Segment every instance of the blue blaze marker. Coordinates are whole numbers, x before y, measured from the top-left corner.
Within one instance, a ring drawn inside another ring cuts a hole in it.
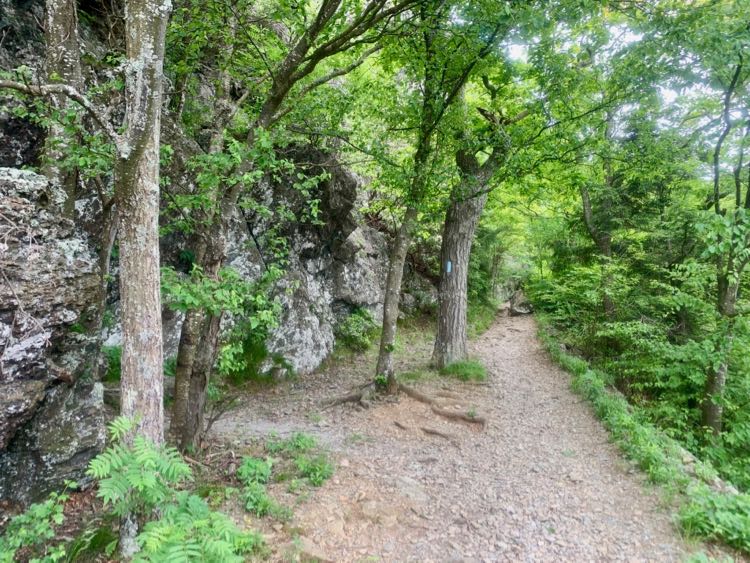
[[[448,260],[446,263],[445,267],[446,269],[446,273],[450,274],[452,271],[452,261]]]

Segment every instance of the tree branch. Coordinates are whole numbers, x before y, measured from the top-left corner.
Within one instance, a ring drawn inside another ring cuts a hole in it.
[[[741,55],[739,55],[739,61],[735,68],[731,81],[724,93],[723,100],[723,115],[724,127],[716,144],[713,156],[713,169],[714,209],[716,214],[721,214],[720,195],[720,160],[721,152],[724,142],[734,125],[731,119],[731,100],[739,81],[743,66],[743,60]]]
[[[377,45],[363,52],[361,57],[356,60],[349,65],[340,69],[336,69],[330,73],[312,82],[300,90],[298,98],[302,98],[315,89],[325,84],[338,77],[343,76],[351,72],[358,67],[362,65],[369,56],[382,49],[382,45]],[[288,107],[271,119],[271,123],[277,122],[292,111],[294,107]]]
[[[8,89],[13,90],[33,96],[40,97],[45,97],[57,94],[65,96],[79,105],[88,113],[107,136],[111,139],[119,153],[123,147],[123,137],[117,133],[112,125],[108,120],[106,114],[102,109],[98,107],[85,96],[73,87],[65,84],[49,84],[33,85],[15,81],[7,80],[0,80],[0,89]]]

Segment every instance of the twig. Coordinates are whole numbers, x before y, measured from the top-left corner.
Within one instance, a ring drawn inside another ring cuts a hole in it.
[[[185,455],[183,455],[183,457],[187,462],[191,464],[200,466],[206,469],[210,469],[211,468],[207,465],[199,461],[193,459]]]

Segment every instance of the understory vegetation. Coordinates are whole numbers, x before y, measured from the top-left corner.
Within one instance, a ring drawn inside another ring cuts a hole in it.
[[[633,405],[613,387],[611,376],[591,367],[588,362],[561,349],[564,345],[558,337],[549,335],[553,330],[549,318],[541,318],[541,336],[549,353],[562,367],[572,374],[572,388],[589,401],[611,434],[614,441],[648,476],[651,481],[664,487],[668,493],[680,493],[677,502],[679,507],[678,520],[687,536],[721,541],[745,551],[750,551],[750,494],[716,486],[719,475],[712,463],[686,457],[684,446],[661,428],[654,425],[647,409]]]
[[[19,558],[43,562],[62,561],[82,561],[99,556],[113,557],[118,547],[117,521],[132,516],[144,524],[136,539],[139,549],[135,560],[144,562],[183,561],[229,562],[264,557],[269,552],[262,536],[253,530],[241,529],[220,507],[231,509],[237,502],[254,517],[275,519],[284,522],[291,520],[294,509],[277,502],[267,488],[270,483],[284,483],[288,491],[304,501],[307,487],[319,487],[334,474],[334,466],[327,453],[311,435],[297,432],[284,439],[273,436],[252,451],[266,452],[266,457],[243,456],[235,475],[212,474],[207,482],[204,477],[196,479],[193,471],[176,449],[169,447],[158,447],[138,435],[130,445],[123,441],[134,426],[133,422],[120,417],[110,424],[110,447],[90,462],[88,475],[97,481],[96,495],[104,505],[100,514],[86,514],[75,539],[66,541],[58,537],[57,530],[65,524],[64,506],[78,485],[71,481],[65,493],[52,493],[46,501],[31,505],[27,511],[11,519],[0,538],[0,561],[10,563]]]

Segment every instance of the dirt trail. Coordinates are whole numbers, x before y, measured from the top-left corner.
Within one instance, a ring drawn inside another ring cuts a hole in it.
[[[427,393],[461,396],[459,408],[473,410],[489,419],[485,428],[438,418],[427,406],[402,396],[397,401],[379,403],[364,411],[344,404],[328,411],[317,411],[320,399],[338,395],[369,376],[369,366],[353,364],[339,373],[321,373],[290,386],[253,397],[250,403],[217,424],[215,434],[240,442],[249,439],[248,430],[260,435],[273,429],[282,434],[298,429],[316,434],[334,453],[339,463],[334,478],[296,508],[294,526],[302,536],[296,544],[306,555],[334,561],[679,561],[689,552],[655,493],[648,488],[642,475],[625,462],[585,403],[568,389],[569,376],[550,362],[537,339],[533,318],[502,318],[472,345],[472,352],[488,368],[489,378],[485,385],[464,384],[434,378],[414,385]],[[410,344],[409,355],[428,358],[430,341],[426,338]],[[268,541],[282,541],[289,532],[276,527]],[[447,437],[425,434],[422,427],[443,432]],[[289,552],[279,551],[277,558],[289,557]]]

